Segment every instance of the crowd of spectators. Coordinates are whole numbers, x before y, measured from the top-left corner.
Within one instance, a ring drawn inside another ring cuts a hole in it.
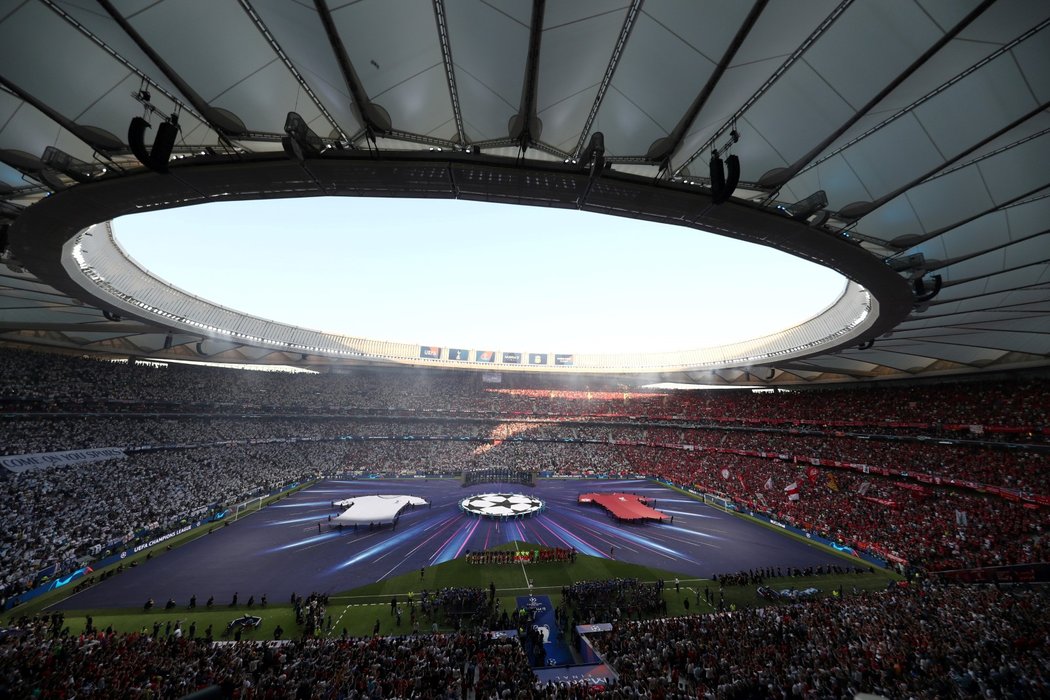
[[[479,587],[445,587],[431,593],[425,590],[421,592],[421,608],[424,616],[431,620],[454,624],[456,628],[465,627],[469,623],[486,625],[490,614],[493,610],[494,598],[485,590]]]
[[[827,598],[781,606],[652,621],[625,621],[615,624],[611,634],[592,637],[595,646],[618,671],[620,685],[647,697],[670,696],[681,691],[688,698],[852,698],[859,692],[873,693],[892,698],[1042,698],[1050,691],[1050,659],[1046,640],[1050,627],[1046,591],[1010,591],[988,588],[913,586],[840,598]]]
[[[564,615],[567,622],[571,622],[571,626],[624,619],[642,619],[666,612],[666,602],[661,594],[665,583],[661,580],[651,583],[642,582],[634,578],[614,578],[602,580],[576,582],[562,589],[562,598],[565,605]]]
[[[39,571],[51,569],[52,576],[70,571],[86,558],[173,527],[215,508],[242,500],[294,481],[347,472],[400,474],[422,472],[458,475],[465,465],[505,465],[581,475],[642,473],[719,494],[843,544],[932,569],[942,569],[1039,561],[1046,556],[1047,509],[964,490],[924,486],[917,490],[903,480],[821,467],[815,479],[806,463],[699,450],[679,450],[602,442],[504,442],[495,446],[479,437],[492,427],[457,421],[451,428],[466,433],[454,439],[422,440],[339,440],[218,445],[200,448],[133,452],[125,459],[92,464],[32,470],[0,477],[0,553],[12,564],[3,573],[0,594],[5,597],[31,586]],[[353,432],[403,436],[397,422],[372,420],[350,426]],[[599,428],[583,435],[606,434],[628,443],[644,440],[637,428],[621,431]],[[451,427],[438,421],[411,425],[413,433],[440,435]],[[242,421],[250,441],[269,434],[267,424]],[[800,500],[788,502],[781,489],[793,481],[799,484]],[[196,437],[219,443],[194,420],[187,425]],[[720,444],[743,445],[734,432]],[[348,424],[335,422],[333,431],[343,435]],[[231,434],[226,422],[221,422],[222,436]],[[553,434],[556,428],[545,424],[544,434]]]
[[[807,462],[815,460],[866,464],[912,474],[916,473],[999,486],[1027,494],[1050,495],[1050,472],[1041,468],[1049,453],[1032,449],[1004,449],[993,445],[951,444],[935,441],[862,439],[844,434],[801,434],[778,431],[699,429],[640,424],[614,425],[553,422],[512,423],[513,431],[506,430],[507,423],[495,419],[379,418],[256,416],[171,416],[163,418],[109,414],[59,418],[35,415],[8,419],[1,424],[10,436],[0,447],[0,456],[107,447],[131,448],[287,439],[319,441],[368,436],[430,440],[431,459],[450,471],[478,480],[530,481],[535,469],[562,469],[566,467],[557,456],[564,452],[547,443],[616,443],[684,445],[699,451],[735,450],[781,454]],[[510,460],[493,461],[490,452],[506,453],[511,450],[551,453],[545,461],[542,455],[520,467]],[[589,465],[591,469],[616,470],[630,465],[615,462]],[[405,460],[417,459],[420,448],[409,445]],[[395,468],[419,468],[419,463]],[[593,457],[602,451],[591,450]]]
[[[870,567],[866,568],[833,564],[813,566],[801,568],[790,567],[786,568],[776,567],[755,568],[733,573],[715,574],[711,577],[712,581],[722,586],[758,586],[763,585],[766,579],[790,577],[807,577],[833,575],[874,573],[874,569]]]
[[[767,513],[778,519],[847,546],[865,550],[890,560],[934,570],[1003,565],[1047,560],[1050,513],[1047,508],[964,490],[936,487],[914,490],[914,484],[897,479],[728,454],[703,454],[632,447],[633,462],[645,473],[708,492],[722,494],[740,506]],[[798,500],[789,500],[785,487],[797,484]]]
[[[1050,472],[1042,467],[1050,456],[1050,452],[1031,450],[1010,450],[985,446],[948,444],[937,441],[896,441],[863,439],[842,435],[795,435],[780,433],[735,432],[711,435],[709,431],[687,431],[684,436],[686,444],[711,445],[717,443],[721,448],[785,453],[808,463],[814,460],[826,460],[884,467],[904,472],[929,474],[948,479],[966,480],[1004,487],[1027,493],[1050,495]]]
[[[0,695],[7,697],[130,697],[177,698],[201,688],[218,685],[224,698],[346,698],[405,697],[459,699],[628,698],[696,698],[725,699],[851,698],[862,692],[897,698],[1043,698],[1050,690],[1050,604],[1045,590],[941,586],[924,582],[881,591],[735,611],[675,618],[616,621],[611,632],[590,635],[591,642],[618,674],[618,680],[594,684],[539,681],[533,676],[520,640],[476,632],[357,638],[305,639],[277,643],[245,642],[212,644],[193,635],[164,634],[159,627],[128,635],[92,629],[73,636],[50,616],[22,620],[0,638]]]
[[[498,415],[621,416],[702,421],[708,419],[745,423],[808,421],[819,424],[847,421],[860,425],[920,424],[930,426],[974,426],[976,434],[994,434],[998,428],[1011,428],[1016,439],[1037,439],[1050,424],[1050,380],[1044,377],[1027,377],[1011,380],[872,386],[758,393],[746,391],[680,391],[621,386],[614,378],[604,383],[565,388],[563,378],[505,373],[498,384],[485,383],[480,374],[449,371],[359,369],[347,373],[295,374],[280,372],[241,372],[205,366],[116,363],[79,357],[3,348],[0,359],[7,370],[0,378],[0,404],[12,410],[22,401],[54,410],[62,406],[95,405],[107,401],[122,402],[133,410],[145,406],[172,406],[180,410],[221,405],[313,413],[361,408],[366,410],[483,413]]]
[[[1046,423],[1048,382],[1040,379],[962,384],[771,393],[634,390],[606,387],[557,388],[536,377],[507,377],[507,384],[487,385],[474,374],[375,370],[326,375],[247,372],[196,366],[125,364],[2,348],[0,356],[8,370],[0,377],[1,453],[9,455],[103,447],[131,448],[126,459],[0,475],[0,553],[10,564],[1,575],[0,599],[38,583],[39,573],[66,574],[90,558],[192,520],[203,513],[303,479],[338,473],[433,474],[549,472],[582,475],[649,475],[712,492],[850,546],[935,569],[1026,562],[1046,558],[1047,508],[945,487],[908,487],[908,474],[922,473],[1016,489],[1021,494],[1050,495],[1045,452],[983,444],[943,444],[937,440],[875,440],[832,431],[810,432],[755,427],[755,421],[848,416],[873,425],[940,418],[983,426],[1038,426]],[[825,468],[826,461],[843,461],[895,469],[905,474],[898,479]],[[725,430],[685,423],[707,417],[739,423]],[[799,482],[800,500],[788,503],[780,490],[791,481]],[[143,446],[196,446],[193,448],[135,451]],[[725,451],[764,452],[764,460]],[[807,476],[811,463],[821,463],[816,479]]]
[[[236,642],[211,644],[199,639],[156,637],[146,634],[107,634],[103,632],[54,639],[45,630],[29,627],[13,630],[0,641],[0,695],[7,697],[67,698],[72,697],[122,698],[126,697],[179,698],[201,688],[218,685],[223,697],[252,698],[465,698],[468,666],[483,667],[484,688],[504,688],[504,669],[488,669],[488,665],[514,657],[498,648],[509,643],[475,634],[462,634],[306,640],[277,643]]]
[[[300,595],[292,595],[293,608],[297,623],[303,630],[304,635],[308,637],[319,636],[323,633],[331,630],[331,622],[325,618],[328,602],[328,595],[319,593],[311,593],[305,599]]]
[[[576,548],[544,547],[537,547],[536,549],[518,550],[499,550],[469,551],[464,555],[467,562],[471,564],[486,565],[498,564],[507,565],[514,565],[544,563],[570,563],[576,560],[577,552]]]
[[[33,586],[40,571],[49,570],[52,577],[74,570],[86,558],[103,555],[149,538],[153,533],[165,533],[210,511],[276,490],[289,483],[337,473],[343,468],[339,449],[324,443],[277,443],[135,453],[124,459],[72,466],[30,470],[0,477],[0,555],[5,563],[0,584],[0,598],[5,598]]]

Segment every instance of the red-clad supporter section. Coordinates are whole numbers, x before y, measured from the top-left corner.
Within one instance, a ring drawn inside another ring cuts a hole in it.
[[[590,493],[579,495],[578,503],[595,503],[603,507],[619,520],[626,521],[643,521],[652,520],[661,521],[670,520],[670,517],[652,508],[648,505],[650,501],[633,494],[621,493]]]

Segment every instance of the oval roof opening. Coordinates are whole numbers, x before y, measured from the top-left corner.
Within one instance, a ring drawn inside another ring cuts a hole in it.
[[[389,341],[475,348],[544,348],[568,352],[652,352],[716,346],[767,335],[793,326],[820,313],[841,295],[847,280],[837,272],[776,250],[687,228],[573,210],[434,199],[333,197],[212,203],[120,217],[112,222],[116,239],[129,255],[156,276],[203,299],[246,313],[307,328]]]

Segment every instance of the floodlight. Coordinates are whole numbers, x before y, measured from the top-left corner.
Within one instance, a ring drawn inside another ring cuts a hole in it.
[[[587,147],[581,152],[578,162],[589,168],[592,172],[599,172],[603,169],[605,162],[605,158],[604,133],[599,131],[592,134]]]
[[[100,176],[106,172],[106,168],[100,164],[83,161],[53,146],[49,146],[45,149],[42,159],[44,164],[80,183],[88,182]]]
[[[820,190],[795,203],[787,206],[778,205],[777,208],[793,219],[800,221],[805,221],[813,214],[827,206],[828,202],[826,194],[824,190]]]
[[[284,128],[287,135],[282,138],[282,145],[286,153],[292,158],[301,162],[308,158],[313,158],[319,156],[325,147],[321,138],[309,127],[304,119],[297,112],[288,112]]]

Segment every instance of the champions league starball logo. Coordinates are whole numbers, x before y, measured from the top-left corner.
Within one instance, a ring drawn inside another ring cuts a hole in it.
[[[490,517],[507,517],[531,515],[539,511],[544,505],[540,499],[520,494],[493,493],[472,496],[464,499],[460,502],[460,507],[468,513]]]

